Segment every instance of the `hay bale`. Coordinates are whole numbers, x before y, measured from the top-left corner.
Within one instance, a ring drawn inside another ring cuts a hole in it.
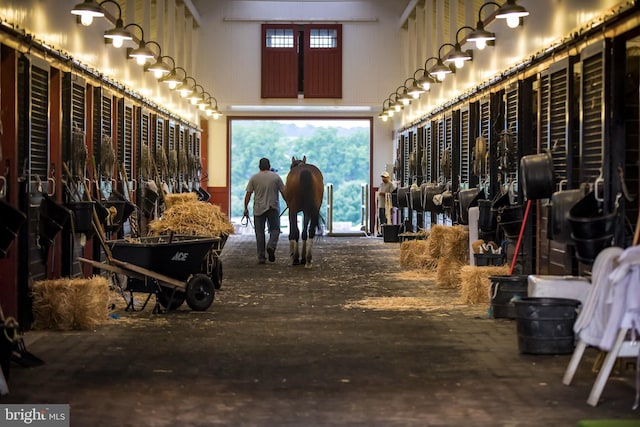
[[[454,226],[446,227],[444,234],[445,238],[441,250],[441,257],[446,258],[453,259],[461,263],[467,264],[469,260],[469,251],[468,247],[469,235],[468,227],[456,225],[458,226]]]
[[[222,212],[219,206],[206,202],[196,201],[183,201],[165,210],[161,218],[154,220],[149,223],[149,234],[153,236],[162,235],[175,234],[214,237],[218,237],[234,233],[234,227],[229,220],[226,214]],[[184,193],[187,194],[196,194],[194,193]]]
[[[198,200],[198,195],[193,192],[189,192],[185,193],[175,193],[166,194],[164,197],[165,206],[167,209],[174,206],[182,203],[197,202]]]
[[[421,264],[421,260],[426,252],[427,248],[427,243],[423,240],[409,240],[401,243],[400,248],[400,265],[404,267],[415,268],[420,268]]]
[[[445,245],[448,234],[448,226],[445,226],[436,224],[430,229],[429,236],[427,240],[428,244],[428,250],[430,258],[436,260],[442,256],[442,250],[444,245]]]
[[[437,265],[436,286],[440,288],[452,289],[456,289],[460,287],[460,272],[463,267],[466,266],[466,262],[450,257],[441,257],[438,261]]]
[[[102,276],[95,276],[88,278],[64,278],[34,282],[32,288],[34,320],[34,328],[63,330],[90,329],[104,322],[107,318],[110,298],[109,291],[109,284],[106,278]]]
[[[461,270],[460,274],[461,290],[461,302],[465,304],[471,304],[490,303],[490,298],[489,296],[491,283],[489,279],[490,276],[509,275],[509,266],[473,266],[465,265]]]

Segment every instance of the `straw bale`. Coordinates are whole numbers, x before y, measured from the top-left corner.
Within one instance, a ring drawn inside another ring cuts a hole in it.
[[[441,257],[453,259],[462,263],[468,263],[469,257],[468,249],[469,233],[468,228],[464,226],[451,226],[446,228],[445,235],[446,237],[442,245]]]
[[[442,250],[448,235],[448,226],[446,226],[435,224],[437,225],[433,225],[430,231],[428,241],[428,250],[429,254],[432,259],[436,260],[442,256]]]
[[[466,263],[455,258],[445,257],[441,257],[438,261],[436,279],[436,286],[440,288],[455,289],[460,287],[460,272],[462,268]]]
[[[401,243],[400,248],[400,265],[404,267],[417,268],[421,266],[419,260],[426,251],[427,246],[426,241],[422,240],[409,240]]]
[[[473,304],[488,303],[491,301],[489,296],[491,283],[489,279],[490,276],[509,275],[509,266],[471,266],[467,265],[462,268],[460,273],[461,291],[461,299],[463,303]]]
[[[165,210],[161,218],[154,220],[149,223],[149,235],[155,235],[176,234],[212,237],[218,237],[234,233],[234,228],[226,214],[222,212],[219,206],[206,202],[201,201],[186,201],[176,204]]]
[[[102,276],[93,276],[89,278],[64,278],[49,280],[37,281],[33,283],[32,289],[34,320],[34,327],[42,329],[73,330],[78,329],[82,330],[92,328],[107,320],[110,298],[108,280]]]
[[[165,206],[167,209],[173,206],[181,203],[190,202],[194,202],[198,201],[198,195],[193,192],[187,192],[185,193],[175,193],[166,194],[164,197]]]

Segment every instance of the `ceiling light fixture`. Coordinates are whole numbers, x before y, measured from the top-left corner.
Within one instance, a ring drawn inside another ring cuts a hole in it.
[[[500,7],[495,17],[498,19],[505,19],[508,27],[511,28],[515,28],[519,26],[521,22],[521,18],[528,16],[529,12],[523,7],[517,4],[516,5],[516,0],[508,0],[505,4]]]
[[[132,34],[125,29],[123,25],[123,21],[121,17],[121,10],[120,5],[116,2],[112,0],[105,0],[100,3],[101,8],[104,3],[112,3],[116,5],[118,9],[118,18],[117,16],[115,27],[111,29],[104,32],[104,37],[107,41],[111,41],[112,45],[116,48],[122,47],[124,41],[128,41],[133,39]]]
[[[167,55],[158,55],[154,64],[150,64],[146,67],[145,71],[150,71],[154,73],[154,77],[160,80],[164,76],[168,76],[175,67],[175,62],[173,58]],[[163,60],[164,58],[171,60],[172,66],[167,65]]]
[[[104,17],[104,11],[100,4],[99,4],[94,0],[84,0],[82,3],[78,4],[71,9],[71,14],[78,16],[82,25],[86,26],[90,26],[92,23],[94,18]]]
[[[441,45],[438,50],[438,54],[437,61],[436,65],[429,69],[429,74],[435,76],[437,80],[442,81],[444,80],[447,74],[453,73],[453,71],[449,66],[444,65],[443,61],[441,57],[441,49],[446,45],[454,46],[449,43],[444,43],[446,44]]]
[[[171,90],[176,89],[177,86],[182,83],[187,76],[187,71],[183,68],[178,66],[173,68],[169,74],[159,79],[160,82],[168,84],[168,85]],[[184,78],[179,78],[177,71],[180,70],[184,73]]]
[[[154,54],[146,45],[147,44],[144,39],[144,31],[140,24],[132,23],[128,24],[124,27],[125,30],[130,27],[135,27],[139,29],[141,33],[141,38],[139,42],[138,47],[130,50],[128,50],[128,57],[136,59],[136,60],[139,65],[144,65],[148,60],[156,58]]]
[[[456,41],[454,46],[454,51],[448,54],[446,60],[445,58],[445,63],[453,63],[457,69],[463,68],[466,61],[473,61],[473,52],[470,50],[462,51],[460,42],[458,37],[460,33],[463,29],[468,29],[475,30],[469,26],[462,26],[456,33]]]

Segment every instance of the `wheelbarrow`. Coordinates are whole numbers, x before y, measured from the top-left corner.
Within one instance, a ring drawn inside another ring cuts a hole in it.
[[[221,264],[219,256],[227,237],[207,237],[176,235],[137,238],[112,240],[105,242],[111,253],[111,257],[103,262],[78,257],[79,261],[112,273],[117,286],[122,290],[127,290],[132,294],[127,309],[133,309],[133,292],[145,292],[149,294],[145,306],[151,296],[156,294],[156,305],[153,313],[160,311],[159,304],[169,310],[175,310],[186,300],[188,306],[195,311],[204,311],[210,307],[215,297],[215,289],[220,287],[222,276]],[[126,286],[121,283],[117,275],[126,276]]]

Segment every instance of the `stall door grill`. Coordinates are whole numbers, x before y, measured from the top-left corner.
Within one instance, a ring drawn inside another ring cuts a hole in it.
[[[490,104],[488,100],[480,103],[480,125],[479,127],[480,131],[480,135],[486,138],[488,143],[490,139]]]
[[[446,153],[448,157],[449,161],[449,172],[446,176],[443,170],[442,173],[445,183],[452,180],[451,172],[452,174],[451,161],[452,157],[453,135],[453,118],[451,115],[446,117],[444,123],[445,129],[445,133],[444,144],[442,148],[442,153]]]
[[[103,136],[111,137],[111,120],[112,116],[111,107],[111,97],[106,95],[106,93],[100,88],[95,88],[94,92],[93,117],[93,156],[95,157],[96,165],[99,169],[101,176],[105,176],[101,166],[102,160],[101,146]]]
[[[425,131],[426,132],[425,136],[426,162],[426,181],[430,182],[434,180],[433,159],[433,151],[434,147],[433,136],[433,126],[431,122],[428,122]]]
[[[21,56],[18,61],[18,157],[20,168],[25,167],[28,179],[26,183],[27,199],[25,210],[28,216],[28,225],[22,230],[27,233],[28,245],[28,260],[21,259],[19,268],[20,272],[19,287],[19,294],[23,290],[28,288],[27,277],[31,280],[45,280],[45,267],[40,249],[37,243],[39,215],[39,205],[31,202],[30,194],[38,192],[37,179],[42,180],[43,190],[47,191],[47,183],[49,159],[48,147],[49,143],[48,125],[49,113],[49,70],[44,63],[42,68],[32,62],[25,56]],[[19,295],[19,310],[23,309],[21,295]],[[21,326],[28,328],[22,320],[20,320]]]
[[[582,107],[583,121],[581,147],[582,148],[581,159],[581,182],[592,182],[598,177],[603,161],[603,84],[603,55],[600,53],[583,60],[582,100]]]
[[[403,179],[402,181],[404,186],[410,185],[409,164],[409,148],[410,148],[408,140],[408,136],[406,133],[402,135],[402,175]]]
[[[433,146],[433,168],[434,176],[432,176],[432,182],[438,182],[442,175],[441,166],[440,164],[441,154],[443,151],[443,147],[445,143],[445,126],[444,119],[441,118],[437,120],[436,125],[435,140]]]
[[[539,95],[540,99],[539,106],[539,142],[540,140],[539,149],[546,149],[551,147],[549,140],[549,116],[550,94],[549,80],[550,81],[549,75],[543,75],[539,81]]]
[[[172,179],[177,179],[177,168],[178,170],[177,161],[177,152],[176,131],[175,124],[169,121],[168,130],[168,140],[167,144],[168,148],[167,154],[168,156],[168,167],[169,177]],[[177,192],[177,188],[171,188],[173,192]],[[175,183],[172,184],[175,185]]]
[[[511,130],[514,141],[514,147],[517,153],[518,142],[517,138],[518,132],[518,90],[511,90],[505,93],[506,101],[505,105],[506,109],[505,114],[505,129]]]
[[[133,107],[130,105],[125,105],[124,112],[124,130],[123,151],[121,161],[127,175],[128,181],[135,177],[132,173],[134,171],[133,166]]]
[[[156,152],[156,156],[155,161],[158,172],[162,180],[165,181],[167,179],[168,171],[167,172],[168,162],[166,145],[165,136],[165,124],[164,119],[158,117],[155,122],[155,139],[154,144]]]
[[[48,112],[49,80],[49,71],[33,66],[31,69],[32,78],[31,95],[31,138],[30,161],[29,161],[31,173],[37,175],[46,181],[48,174],[48,165],[49,161],[48,148]]]
[[[84,85],[73,82],[72,87],[72,122],[73,126],[77,126],[80,130],[85,131],[85,89]]]
[[[549,80],[549,137],[548,146],[552,151],[555,174],[558,180],[567,179],[568,175],[568,127],[568,99],[569,95],[568,88],[568,70],[565,68],[551,74]]]
[[[111,96],[102,96],[102,122],[100,128],[102,131],[102,135],[111,136],[112,138],[112,107],[113,101]]]
[[[470,128],[469,124],[470,116],[469,110],[462,110],[460,116],[460,122],[461,136],[460,140],[461,148],[460,171],[460,178],[462,183],[468,183],[470,179]]]
[[[418,161],[419,163],[418,152],[417,130],[413,129],[410,134],[410,145],[411,143],[410,151],[410,155],[411,161],[410,166],[412,174],[412,183],[420,184],[420,181],[418,179]]]

